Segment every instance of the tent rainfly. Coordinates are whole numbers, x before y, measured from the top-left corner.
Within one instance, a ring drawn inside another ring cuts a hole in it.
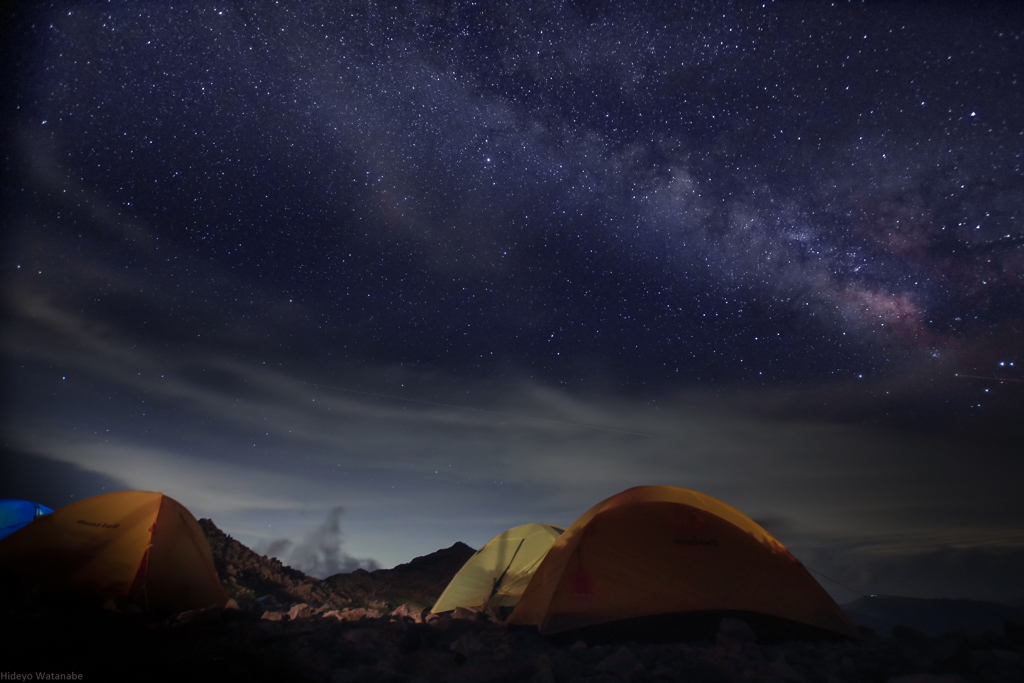
[[[198,523],[184,506],[162,493],[141,491],[121,491],[96,496],[67,505],[0,540],[0,568],[23,582],[27,588],[43,593],[73,595],[103,603],[110,599],[126,598],[147,609],[185,610],[226,604],[228,598],[217,576],[210,547]]]
[[[434,614],[449,611],[457,607],[476,608],[515,606],[534,573],[555,540],[564,530],[560,527],[544,524],[527,524],[512,528],[495,537],[481,548],[467,561],[450,582],[431,610]]]
[[[54,511],[46,506],[31,501],[11,499],[0,499],[0,538],[3,538],[24,526],[30,522]]]
[[[645,486],[628,489],[599,503],[576,520],[553,544],[507,621],[512,624],[536,625],[542,633],[548,635],[628,622],[635,624],[681,614],[692,621],[703,615],[738,613],[805,631],[856,638],[855,627],[809,572],[775,539],[746,515],[711,497],[691,490],[667,486]]]

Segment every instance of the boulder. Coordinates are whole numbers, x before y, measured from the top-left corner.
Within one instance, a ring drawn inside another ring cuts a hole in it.
[[[410,619],[416,623],[422,623],[422,610],[406,603],[401,605],[390,613],[390,617],[397,619]]]
[[[301,618],[307,618],[311,616],[311,609],[309,605],[304,603],[300,603],[292,606],[288,613],[289,620],[295,620]]]
[[[470,632],[462,635],[455,639],[449,647],[450,650],[467,658],[478,653],[484,649],[484,645],[476,634]]]
[[[460,606],[453,610],[450,615],[452,619],[476,620],[480,614],[480,611]]]
[[[599,672],[607,672],[622,680],[626,680],[636,673],[637,674],[644,670],[643,666],[632,651],[628,646],[624,646],[606,657],[593,668]]]
[[[218,621],[223,617],[224,609],[218,605],[214,605],[209,607],[200,609],[189,610],[179,613],[177,620],[180,623],[208,623]]]

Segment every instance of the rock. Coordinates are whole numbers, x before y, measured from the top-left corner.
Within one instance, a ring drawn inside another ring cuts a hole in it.
[[[582,640],[576,640],[569,649],[575,651],[586,649],[588,647],[587,643]]]
[[[480,612],[476,610],[469,609],[464,607],[456,607],[450,615],[452,619],[475,620],[477,619]]]
[[[177,618],[178,623],[208,623],[217,621],[221,619],[223,615],[224,609],[218,605],[205,608],[185,611],[180,613]]]
[[[261,617],[261,619],[265,620],[274,621],[281,621],[284,615],[280,612],[265,611]]]
[[[410,619],[416,623],[422,623],[422,610],[414,607],[408,604],[403,604],[391,612],[389,616],[398,619]]]
[[[433,648],[427,648],[405,656],[402,660],[401,670],[409,675],[414,680],[418,678],[430,681],[443,681],[448,680],[453,672],[458,668],[459,662],[458,655],[452,652]]]
[[[738,677],[739,680],[761,683],[786,683],[797,678],[794,671],[781,661],[774,662],[753,662],[745,665]],[[836,680],[858,680],[854,677],[838,676],[838,672],[832,672],[832,678]]]
[[[644,668],[632,651],[628,646],[624,646],[604,659],[594,667],[595,670],[610,673],[622,680],[625,680],[635,673],[642,672]]]
[[[892,628],[891,634],[894,638],[905,643],[917,646],[928,642],[928,636],[919,630],[908,626],[897,625]]]
[[[450,650],[467,658],[483,650],[484,646],[475,633],[465,633],[453,641],[449,647]]]
[[[362,665],[352,668],[337,669],[333,671],[330,679],[331,683],[407,683],[408,678],[402,674],[373,666]]]
[[[368,616],[368,610],[361,608],[352,609],[346,608],[340,611],[334,610],[325,613],[325,616],[329,614],[342,621],[357,621]]]
[[[528,683],[556,683],[556,678],[554,672],[554,668],[550,657],[546,654],[541,653],[534,659],[535,673]]]
[[[1000,648],[972,650],[968,653],[967,662],[972,674],[980,680],[991,680],[995,681],[1012,680],[1024,680],[1024,655],[1012,650]]]
[[[293,605],[288,613],[289,620],[294,620],[301,618],[309,618],[311,615],[311,609],[309,605],[304,603]]]
[[[529,679],[535,672],[534,662],[511,662],[498,664],[492,661],[482,661],[478,662],[468,662],[452,673],[448,679],[449,683],[515,683]]]
[[[757,638],[750,626],[745,622],[740,619],[732,618],[725,618],[720,622],[717,640],[720,644],[723,640],[728,641],[735,641],[745,643],[756,643]]]
[[[364,648],[376,646],[380,639],[380,634],[376,629],[368,628],[354,628],[344,632],[342,638],[346,641],[358,647]]]

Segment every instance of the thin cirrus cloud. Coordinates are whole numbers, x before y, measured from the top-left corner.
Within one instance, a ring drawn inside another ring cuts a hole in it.
[[[841,582],[869,591],[880,585],[898,588],[914,584],[899,567],[921,567],[918,556],[940,553],[949,579],[923,581],[938,595],[969,567],[991,567],[991,585],[1005,585],[997,560],[1024,543],[1024,511],[1012,483],[1024,475],[1010,451],[991,448],[969,460],[970,443],[916,433],[896,434],[793,409],[820,401],[813,388],[683,392],[652,403],[613,397],[582,398],[519,378],[507,382],[459,379],[397,367],[353,369],[328,363],[272,367],[212,350],[172,354],[117,328],[66,309],[55,298],[21,299],[21,322],[40,333],[5,337],[6,352],[23,363],[10,388],[16,392],[55,381],[44,368],[60,366],[67,395],[61,406],[46,415],[13,407],[7,414],[9,441],[25,457],[66,464],[106,485],[162,490],[256,548],[277,546],[283,556],[316,571],[363,561],[391,565],[462,540],[478,546],[504,528],[538,519],[565,525],[599,500],[629,486],[656,483],[684,486],[709,493],[766,523],[800,558]],[[343,524],[345,548],[320,541]],[[845,410],[855,413],[863,385],[851,389]],[[347,514],[331,527],[328,512],[340,504]],[[95,408],[95,390],[108,394],[110,406]],[[128,416],[107,432],[110,411]],[[843,404],[834,386],[824,397]],[[89,385],[76,402],[74,384]]]
[[[165,417],[152,420],[146,431],[122,427],[115,439],[96,444],[81,432],[36,418],[19,427],[25,450],[121,479],[132,486],[167,488],[212,516],[248,509],[329,508],[344,490],[346,499],[361,500],[359,489],[372,479],[402,481],[394,500],[381,485],[365,503],[383,512],[398,498],[419,508],[444,509],[437,496],[448,486],[459,486],[464,501],[483,501],[494,489],[512,493],[502,512],[513,523],[516,504],[563,523],[602,498],[630,485],[667,483],[701,489],[753,515],[785,519],[790,537],[831,537],[890,543],[894,534],[909,544],[924,536],[956,542],[992,526],[1003,530],[995,545],[1020,532],[1021,509],[1006,477],[986,477],[964,463],[962,444],[914,435],[898,437],[823,419],[785,419],[727,411],[752,399],[742,397],[699,410],[700,396],[680,397],[673,407],[636,406],[620,399],[585,400],[523,382],[469,384],[474,406],[413,397],[400,386],[371,392],[315,385],[300,377],[310,370],[292,374],[209,354],[156,361],[146,348],[124,342],[111,330],[88,324],[59,309],[38,304],[36,319],[76,341],[19,350],[36,362],[60,362],[114,391],[127,389],[146,396],[153,412],[179,415],[180,425]],[[188,448],[153,444],[185,427],[194,428]],[[356,488],[322,480],[326,471],[355,473]],[[987,461],[1011,475],[1016,464],[1005,454],[987,453]],[[457,528],[462,506],[447,506],[455,516],[447,522]],[[979,498],[989,501],[986,507],[955,503]],[[771,402],[774,392],[763,392],[758,401]],[[203,424],[218,424],[219,433],[204,429]],[[396,376],[415,377],[404,369]]]

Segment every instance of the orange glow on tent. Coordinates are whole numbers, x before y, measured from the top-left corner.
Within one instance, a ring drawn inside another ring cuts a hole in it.
[[[225,604],[228,598],[216,574],[211,550],[198,523],[184,506],[161,493],[140,491],[121,491],[93,497],[65,506],[0,540],[0,567],[21,579],[28,587],[41,593],[70,594],[92,598],[101,603],[112,598],[128,598],[143,607],[177,611]]]
[[[742,611],[777,617],[855,638],[854,625],[813,577],[781,544],[746,515],[709,496],[683,488],[664,486],[635,487],[606,499],[583,514],[555,541],[508,620],[510,624],[535,624],[544,635],[630,619],[689,612]]]

